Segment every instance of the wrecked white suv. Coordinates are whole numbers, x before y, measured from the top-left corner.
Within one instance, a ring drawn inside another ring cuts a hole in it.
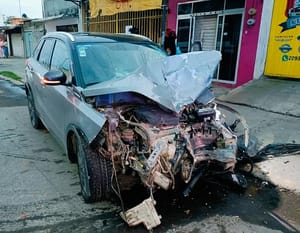
[[[233,173],[237,159],[237,137],[225,122],[210,90],[212,77],[221,58],[221,54],[217,51],[197,52],[168,57],[159,47],[147,38],[135,35],[78,33],[72,34],[56,32],[48,34],[42,38],[31,58],[27,60],[25,85],[31,122],[34,128],[39,128],[43,125],[51,132],[64,148],[70,160],[78,163],[78,170],[83,197],[86,202],[94,202],[105,198],[111,194],[119,194],[123,190],[131,188],[139,182],[149,190],[150,197],[134,208],[121,213],[122,218],[131,226],[143,222],[148,230],[160,224],[160,218],[156,212],[152,193],[159,189],[170,190],[175,189],[178,181],[186,184],[183,193],[186,197],[201,176],[213,174],[229,174],[238,182]]]

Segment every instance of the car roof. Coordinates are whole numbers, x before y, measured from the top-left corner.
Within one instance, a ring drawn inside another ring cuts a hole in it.
[[[70,33],[64,32],[50,32],[45,35],[44,38],[50,37],[59,38],[63,40],[68,40],[72,42],[119,42],[140,43],[151,43],[155,43],[148,38],[144,36],[135,34],[115,33],[105,33],[83,32]]]

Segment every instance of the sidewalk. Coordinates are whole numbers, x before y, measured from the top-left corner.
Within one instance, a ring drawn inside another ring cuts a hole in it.
[[[14,73],[20,77],[24,80],[25,74],[25,63],[26,59],[22,57],[10,57],[6,59],[2,58],[0,60],[0,71],[10,71]]]
[[[234,104],[234,108],[243,107],[247,107],[251,108],[253,112],[248,114],[247,119],[262,112],[266,112],[275,116],[278,116],[277,124],[278,130],[269,133],[275,140],[279,140],[283,143],[287,143],[285,135],[290,134],[299,135],[300,131],[300,80],[283,79],[263,77],[262,79],[256,80],[232,90],[228,90],[217,96],[217,100],[230,104]],[[258,177],[267,180],[281,188],[287,189],[300,194],[300,154],[296,155],[269,156],[270,158],[264,161],[255,164],[253,174]],[[263,123],[268,124],[272,124],[271,119],[265,119],[261,116],[260,122],[257,122],[258,125]],[[286,127],[288,123],[288,119],[293,119],[297,124],[290,124]],[[299,145],[300,141],[299,136],[295,136],[295,143]]]
[[[281,114],[286,114],[291,116],[300,117],[300,79],[284,79],[263,77],[257,80],[254,80],[244,85],[234,89],[230,91],[226,94],[218,97],[219,100],[231,103],[238,104],[255,107],[255,108]]]

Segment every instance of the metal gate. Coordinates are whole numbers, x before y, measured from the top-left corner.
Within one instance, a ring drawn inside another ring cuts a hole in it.
[[[201,50],[214,50],[216,47],[216,41],[217,21],[217,15],[211,15],[209,16],[195,16],[194,21],[195,22],[194,27],[194,32],[193,36],[192,45],[197,45],[198,42],[201,46]],[[194,50],[193,48],[192,46],[192,50]]]
[[[140,34],[148,37],[157,43],[161,42],[162,15],[162,9],[156,9],[154,10],[150,10],[134,12],[126,12],[108,16],[98,16],[94,18],[90,18],[88,24],[89,22],[89,30],[92,32],[120,33],[125,33],[125,26],[131,25],[139,30],[139,34]],[[87,30],[87,22],[84,18],[84,26],[86,32]]]
[[[24,31],[24,36],[25,52],[25,57],[30,57],[32,54],[33,49],[32,40],[32,31]]]

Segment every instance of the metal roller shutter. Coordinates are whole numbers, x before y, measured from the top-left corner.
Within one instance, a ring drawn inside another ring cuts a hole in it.
[[[217,23],[217,15],[212,15],[208,16],[196,16],[195,19],[195,23],[193,40],[194,42],[193,44],[195,45],[200,42],[201,42],[202,50],[206,51],[209,50],[214,50],[215,48],[216,33]],[[191,49],[194,50],[196,49]]]

